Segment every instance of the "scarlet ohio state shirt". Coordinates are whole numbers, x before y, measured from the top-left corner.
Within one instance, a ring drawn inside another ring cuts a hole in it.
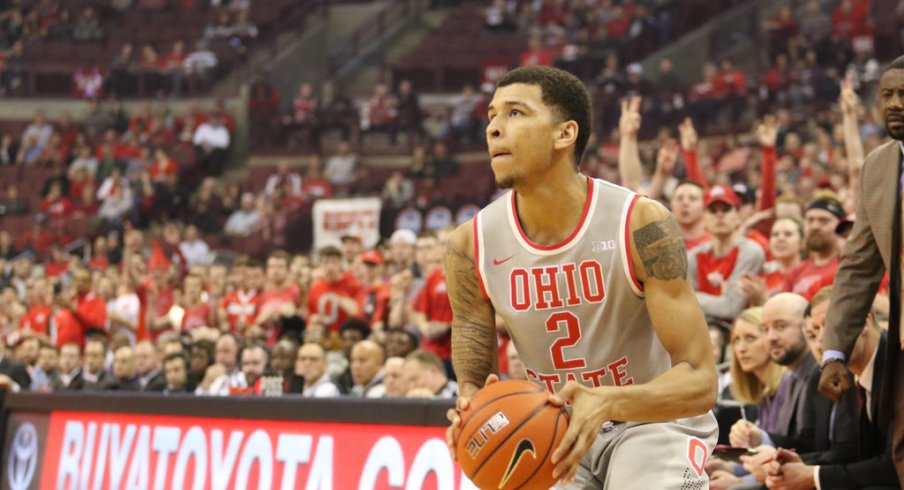
[[[600,180],[588,179],[588,198],[577,228],[561,243],[550,246],[536,245],[524,234],[517,217],[515,193],[510,191],[482,210],[475,218],[475,256],[481,286],[497,312],[504,318],[530,380],[553,392],[571,379],[590,387],[627,385],[647,382],[671,368],[668,354],[655,333],[643,298],[643,288],[634,275],[628,240],[630,215],[639,196],[621,187]]]

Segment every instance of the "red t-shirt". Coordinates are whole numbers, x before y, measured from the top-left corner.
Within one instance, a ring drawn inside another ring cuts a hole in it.
[[[300,291],[297,285],[291,284],[279,290],[275,290],[265,291],[259,294],[257,300],[257,310],[258,314],[268,307],[278,307],[283,304],[289,303],[294,305],[298,305],[300,298]],[[268,342],[271,345],[276,342],[280,333],[280,329],[281,325],[277,322],[269,322],[264,325]]]
[[[388,322],[390,292],[388,284],[382,284],[377,286],[369,286],[363,289],[358,299],[359,307],[359,316],[365,319],[368,323],[372,325],[379,321]]]
[[[55,277],[64,274],[68,271],[69,263],[65,261],[63,262],[49,262],[45,267],[45,276],[50,277]]]
[[[829,275],[834,276],[838,268],[838,257],[836,256],[826,263],[820,266],[816,266],[812,258],[806,260],[793,267],[787,274],[783,288],[783,292],[792,292],[804,296],[813,284],[819,281],[825,276]]]
[[[107,317],[106,304],[104,300],[92,293],[87,293],[79,297],[77,301],[77,306],[74,315],[77,321],[81,324],[83,332],[90,328],[105,329]]]
[[[209,320],[210,316],[211,306],[209,302],[205,302],[195,306],[185,306],[181,329],[184,332],[189,332],[197,328],[204,326],[209,326],[210,322]]]
[[[60,308],[52,315],[52,322],[53,328],[51,334],[51,339],[58,348],[68,343],[75,343],[81,347],[84,347],[84,336],[85,332],[81,324],[69,309],[64,308]]]
[[[90,259],[88,264],[90,268],[95,270],[104,271],[109,267],[109,261],[107,257],[99,255],[95,255]]]
[[[775,269],[768,272],[764,272],[761,276],[766,280],[767,294],[770,297],[781,292],[783,292],[786,275],[776,267]],[[768,262],[764,267],[764,270],[768,270],[771,268]]]
[[[707,233],[705,233],[700,236],[696,238],[692,239],[685,239],[686,249],[689,251],[696,247],[711,241],[711,236]]]
[[[438,269],[429,276],[414,302],[414,309],[426,315],[427,321],[451,323],[453,316],[447,292],[445,277],[442,269]],[[421,343],[421,348],[435,354],[444,359],[449,359],[451,355],[451,332],[436,339],[430,339],[424,338]]]
[[[363,286],[349,273],[345,273],[340,279],[332,283],[323,278],[312,286],[309,294],[307,307],[310,314],[318,314],[331,331],[338,332],[342,324],[350,317],[339,305],[338,298],[343,297],[357,299],[361,293]]]
[[[40,204],[40,210],[48,215],[52,219],[62,219],[69,215],[72,210],[72,205],[68,198],[62,197],[55,200],[44,199]]]
[[[52,308],[47,305],[37,305],[30,308],[26,314],[21,318],[18,325],[19,329],[28,329],[37,333],[44,334],[48,334],[48,327],[52,313]]]
[[[239,289],[228,294],[221,303],[220,307],[226,311],[229,325],[232,332],[237,332],[237,326],[239,322],[243,322],[247,325],[251,325],[254,321],[257,314],[258,293],[254,290],[247,294]]]
[[[721,257],[717,257],[709,250],[696,253],[697,265],[697,291],[708,294],[718,296],[722,296],[723,288],[735,267],[740,249],[736,245],[728,253]]]

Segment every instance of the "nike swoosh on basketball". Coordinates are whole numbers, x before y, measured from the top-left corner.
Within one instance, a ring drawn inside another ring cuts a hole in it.
[[[494,266],[498,266],[506,262],[514,257],[514,254],[510,256],[500,260],[494,258],[493,262]]]
[[[533,458],[536,459],[535,447],[530,439],[522,439],[513,452],[512,458],[502,478],[498,487],[500,490],[504,487],[514,472],[526,453],[530,453]]]

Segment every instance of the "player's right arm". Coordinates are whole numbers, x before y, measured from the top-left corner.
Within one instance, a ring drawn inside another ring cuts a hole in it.
[[[454,459],[455,455],[454,432],[460,422],[458,411],[465,409],[469,398],[486,383],[495,380],[489,376],[496,372],[498,359],[495,314],[491,304],[484,296],[478,280],[474,255],[474,244],[473,223],[469,221],[455,230],[449,240],[445,260],[446,287],[453,313],[452,328],[452,359],[459,386],[460,396],[456,403],[456,409],[449,411],[450,426],[447,432],[447,441]]]

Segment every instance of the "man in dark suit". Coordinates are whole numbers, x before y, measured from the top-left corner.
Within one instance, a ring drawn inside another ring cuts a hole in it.
[[[884,366],[887,338],[873,318],[869,317],[868,321],[857,341],[848,364],[851,371],[856,377],[855,389],[850,391],[857,394],[858,408],[854,420],[859,426],[859,458],[851,464],[819,464],[805,459],[789,451],[779,451],[775,462],[770,464],[768,482],[771,488],[814,488],[818,482],[820,490],[838,490],[866,488],[873,490],[900,489],[889,446],[891,431],[879,424],[876,414],[878,410],[878,399],[876,395],[881,385],[879,374]]]
[[[6,347],[0,341],[0,375],[6,376],[17,385],[19,390],[26,390],[30,389],[31,383],[31,377],[24,365],[11,358],[6,355]]]
[[[145,340],[137,344],[135,348],[135,361],[138,373],[138,381],[141,391],[150,392],[161,392],[165,390],[166,386],[166,380],[160,366],[160,357],[159,352],[152,342]]]
[[[837,405],[818,394],[818,372],[817,365],[804,334],[805,317],[808,305],[804,297],[791,293],[782,293],[769,299],[763,307],[762,319],[769,345],[771,359],[789,369],[778,389],[777,398],[783,400],[774,424],[768,433],[750,422],[739,421],[731,428],[729,439],[732,445],[756,448],[757,455],[741,457],[744,469],[751,474],[743,479],[731,478],[730,482],[722,476],[732,489],[763,489],[762,483],[766,478],[766,463],[777,455],[777,448],[792,447],[799,451],[806,462],[816,464],[849,462],[856,458],[856,427],[852,422],[844,423],[843,418],[852,419],[856,403],[850,396]],[[726,488],[716,485],[712,488]]]
[[[78,344],[74,343],[66,343],[60,349],[59,375],[57,380],[53,387],[53,391],[78,391],[84,388],[84,380],[82,376],[82,362],[81,350]]]
[[[821,365],[820,391],[835,400],[850,387],[844,362],[850,358],[886,269],[890,276],[890,312],[887,344],[882,372],[876,373],[880,380],[876,395],[878,399],[878,417],[880,424],[887,426],[890,421],[896,421],[892,442],[893,456],[900,484],[904,487],[904,359],[902,355],[901,302],[901,245],[902,241],[901,184],[901,165],[904,136],[904,57],[899,57],[886,67],[880,80],[878,100],[888,134],[895,140],[878,147],[867,156],[861,172],[861,186],[866,192],[861,192],[854,225],[837,274],[824,336],[825,351]]]
[[[134,358],[133,353],[133,349],[127,345],[124,345],[115,350],[113,358],[113,375],[118,385],[118,389],[122,391],[142,391],[137,378]]]
[[[117,390],[119,385],[115,378],[105,370],[105,363],[107,352],[107,343],[100,337],[94,337],[86,342],[85,347],[85,353],[84,368],[82,375],[84,382],[83,390],[88,391],[98,391]]]

